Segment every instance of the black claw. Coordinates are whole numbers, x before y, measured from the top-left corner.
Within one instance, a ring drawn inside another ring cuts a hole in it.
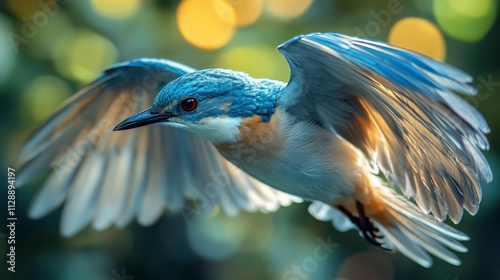
[[[337,206],[337,210],[338,209],[350,219],[352,223],[356,225],[359,229],[362,235],[369,243],[373,245],[381,248],[385,250],[388,250],[384,245],[382,241],[384,237],[380,232],[379,228],[375,226],[365,214],[363,204],[356,200],[356,206],[358,213],[358,217],[352,215],[347,209],[342,206]]]

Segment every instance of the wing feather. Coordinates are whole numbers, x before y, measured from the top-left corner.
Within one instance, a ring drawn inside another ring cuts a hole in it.
[[[481,151],[490,147],[485,135],[490,130],[483,116],[472,106],[453,93],[456,92],[471,96],[476,94],[476,90],[468,83],[472,80],[470,76],[450,66],[412,52],[382,43],[331,33],[315,33],[294,38],[278,47],[289,63],[291,70],[291,78],[280,98],[279,103],[296,117],[317,123],[345,138],[361,150],[371,162],[376,163],[389,182],[400,187],[406,196],[414,199],[423,212],[433,214],[439,221],[449,216],[454,223],[460,220],[464,208],[472,214],[476,214],[481,197],[479,180],[492,181],[491,170]]]
[[[272,211],[281,206],[302,200],[274,190],[263,184],[256,184],[253,178],[233,166],[229,169],[227,163],[209,142],[195,135],[176,128],[160,126],[150,126],[129,131],[113,132],[115,125],[124,119],[150,106],[156,95],[167,83],[184,74],[195,70],[168,60],[140,59],[121,63],[112,67],[66,102],[51,116],[34,130],[21,149],[20,156],[22,166],[18,174],[18,182],[23,184],[52,170],[46,182],[37,195],[30,210],[30,215],[35,218],[43,217],[66,201],[62,214],[61,231],[66,236],[73,235],[90,223],[97,229],[104,229],[114,224],[122,228],[135,218],[140,224],[149,225],[155,222],[166,208],[176,212],[184,208],[184,197],[197,200],[200,212],[211,213],[218,204],[226,213],[235,214],[241,210],[256,211]]]

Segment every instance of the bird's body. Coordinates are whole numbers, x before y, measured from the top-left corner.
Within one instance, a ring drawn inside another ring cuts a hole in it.
[[[228,141],[214,144],[219,152],[228,160],[247,173],[260,181],[281,191],[310,200],[318,200],[328,204],[342,197],[353,193],[353,183],[361,177],[362,168],[357,165],[357,155],[350,144],[317,125],[304,121],[300,121],[289,115],[284,109],[278,107],[268,122],[264,122],[259,116],[244,118],[239,126],[239,133],[235,142]],[[335,166],[328,163],[336,162]]]
[[[258,89],[257,97],[254,104],[267,114],[260,115],[252,111],[232,116],[224,114],[225,108],[220,108],[223,116],[215,119],[205,118],[200,120],[200,127],[186,129],[211,141],[222,156],[256,179],[278,190],[310,200],[319,200],[329,204],[345,195],[352,195],[354,182],[361,180],[361,174],[368,171],[358,164],[362,159],[351,144],[320,126],[309,121],[297,119],[280,106],[280,99],[286,84],[268,79],[255,79],[247,75],[223,69],[210,69],[209,73],[205,70],[194,72],[179,79],[179,83],[185,80],[188,88],[198,88],[207,83],[214,71],[218,72],[217,82],[229,88],[240,87]],[[247,108],[243,107],[237,111],[245,112]],[[219,107],[229,107],[223,104]],[[238,85],[231,85],[234,81]]]
[[[460,220],[464,209],[473,215],[477,212],[481,196],[479,180],[490,181],[493,175],[481,151],[489,147],[485,134],[490,130],[480,113],[452,92],[474,95],[476,90],[468,85],[472,78],[458,70],[414,53],[381,43],[337,34],[314,33],[293,38],[278,48],[288,61],[291,69],[291,79],[287,84],[277,81],[253,78],[243,73],[224,69],[195,70],[172,61],[148,59],[139,59],[115,65],[64,105],[37,129],[25,144],[21,153],[23,168],[17,179],[21,183],[41,174],[51,165],[56,170],[39,194],[30,212],[33,217],[41,217],[67,200],[63,213],[61,227],[63,234],[72,235],[91,222],[96,229],[103,229],[111,225],[124,226],[136,216],[139,223],[147,225],[156,221],[166,207],[174,211],[182,209],[183,196],[200,201],[200,212],[210,212],[217,203],[227,214],[236,214],[239,210],[268,212],[293,202],[312,201],[309,212],[319,220],[330,221],[341,231],[355,228],[371,243],[389,250],[396,249],[423,266],[433,264],[427,251],[456,266],[461,262],[450,250],[463,252],[467,250],[459,241],[468,240],[468,236],[442,223],[447,216],[456,223]],[[117,124],[114,130],[138,129],[116,132],[101,123]],[[125,116],[135,114],[118,124]]]

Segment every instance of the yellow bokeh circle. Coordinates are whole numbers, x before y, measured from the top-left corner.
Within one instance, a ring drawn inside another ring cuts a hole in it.
[[[234,33],[234,28],[236,21],[235,9],[224,0],[183,0],[177,10],[177,24],[181,34],[186,41],[195,46],[204,49],[216,49],[224,45],[230,40]]]
[[[264,3],[264,0],[224,0],[233,7],[236,16],[236,20],[235,24],[239,27],[243,26],[247,26],[257,21],[262,13],[262,7]]]
[[[314,0],[267,0],[267,6],[268,10],[274,15],[278,17],[290,19],[295,18],[301,15],[309,8],[313,1]]]
[[[446,45],[441,31],[431,22],[425,19],[410,17],[398,21],[392,28],[389,35],[388,42],[391,44],[420,53],[440,61],[444,60],[446,52]]]
[[[260,16],[262,12],[263,4],[263,0],[225,0],[229,5],[233,7],[235,13],[236,19],[235,25],[239,27],[246,26],[254,23]]]

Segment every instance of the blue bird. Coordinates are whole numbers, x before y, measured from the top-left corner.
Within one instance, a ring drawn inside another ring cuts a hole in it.
[[[486,121],[476,109],[455,94],[475,95],[470,76],[452,67],[415,53],[379,42],[330,33],[314,33],[296,37],[277,47],[291,68],[291,77],[288,83],[266,79],[255,79],[244,73],[223,69],[196,70],[172,61],[157,59],[137,59],[115,65],[78,93],[35,129],[22,148],[20,158],[23,164],[17,182],[24,183],[52,169],[51,174],[37,196],[30,210],[31,217],[40,218],[65,202],[61,224],[62,235],[71,236],[90,223],[97,229],[104,229],[112,225],[123,227],[135,218],[143,225],[153,224],[166,209],[184,212],[188,209],[209,213],[218,205],[226,214],[235,215],[241,210],[271,212],[295,202],[310,201],[309,212],[320,221],[330,221],[340,232],[355,228],[368,242],[388,250],[397,250],[424,267],[432,266],[430,253],[453,265],[459,265],[461,260],[451,251],[466,252],[466,247],[459,242],[470,239],[467,235],[443,223],[447,216],[456,224],[460,221],[464,209],[473,215],[477,212],[481,198],[480,181],[492,181],[492,172],[481,151],[489,148],[485,134],[490,131]]]

